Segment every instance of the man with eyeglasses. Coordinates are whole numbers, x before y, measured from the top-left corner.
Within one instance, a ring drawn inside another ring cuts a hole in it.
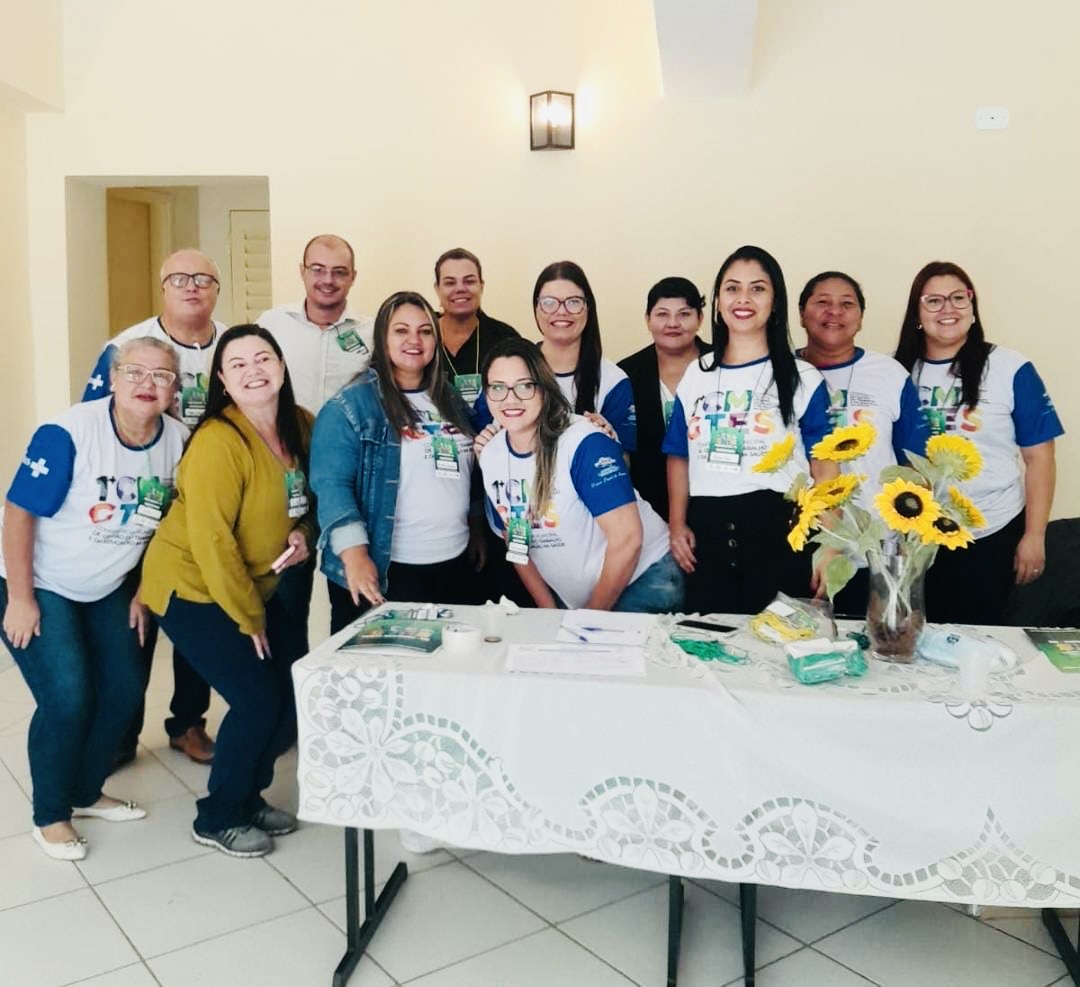
[[[272,333],[283,350],[297,403],[316,414],[328,398],[369,365],[373,348],[374,320],[370,317],[353,315],[347,311],[348,296],[356,278],[353,250],[347,241],[335,235],[324,234],[315,237],[306,245],[299,271],[306,293],[304,300],[275,307],[261,314],[256,322]]]
[[[132,339],[150,337],[168,343],[177,354],[181,374],[171,414],[192,428],[205,410],[209,369],[217,339],[227,327],[211,318],[220,292],[219,270],[212,259],[196,249],[179,249],[165,260],[159,273],[162,296],[161,313],[125,329],[107,342],[89,378],[82,399],[86,401],[109,397],[109,372],[119,348]],[[205,715],[209,707],[210,689],[180,653],[173,649],[174,690],[170,706],[171,717],[164,722],[170,745],[198,764],[209,764],[214,757],[214,743],[205,730]],[[114,758],[114,770],[135,759],[137,743],[143,724],[145,710],[142,706]],[[148,680],[158,629],[152,624],[143,651]]]

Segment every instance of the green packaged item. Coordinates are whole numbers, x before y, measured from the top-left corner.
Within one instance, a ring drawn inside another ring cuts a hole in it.
[[[867,663],[856,641],[833,641],[823,638],[813,640],[789,642],[784,648],[792,674],[800,683],[809,685],[838,679],[846,675],[857,677],[867,672]]]
[[[744,650],[722,642],[714,638],[673,636],[670,639],[685,652],[703,661],[717,661],[728,664],[742,664],[748,661],[749,655]]]

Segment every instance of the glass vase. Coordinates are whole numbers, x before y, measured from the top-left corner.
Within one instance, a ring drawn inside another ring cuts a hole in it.
[[[870,552],[867,556],[870,578],[866,633],[870,640],[873,656],[886,661],[909,663],[916,658],[918,638],[925,623],[924,596],[925,567],[914,568],[910,559],[902,553],[885,555]]]

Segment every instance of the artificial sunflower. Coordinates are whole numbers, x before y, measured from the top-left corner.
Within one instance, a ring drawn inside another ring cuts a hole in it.
[[[933,465],[942,469],[952,478],[961,481],[969,480],[980,474],[982,467],[982,459],[978,449],[971,440],[961,436],[943,434],[931,437],[927,445],[927,457]]]
[[[810,495],[823,502],[827,508],[832,508],[847,502],[857,489],[862,478],[852,474],[840,474],[834,478],[819,483],[810,488]]]
[[[941,515],[922,531],[923,542],[927,544],[935,544],[953,550],[960,548],[965,548],[975,540],[970,531],[946,515]]]
[[[844,462],[863,456],[870,448],[876,437],[876,429],[869,423],[863,422],[836,428],[813,446],[810,454],[813,459],[837,462]]]
[[[795,433],[789,433],[785,438],[772,444],[763,457],[752,467],[751,472],[756,473],[773,473],[784,467],[791,458],[794,449]]]
[[[962,523],[970,528],[981,528],[986,526],[985,517],[973,501],[965,495],[955,486],[949,488],[948,492],[951,506],[961,515]]]
[[[791,527],[787,539],[792,549],[797,552],[804,548],[811,531],[819,517],[827,510],[827,505],[813,495],[813,488],[804,488],[796,494],[796,508]]]
[[[915,532],[923,536],[929,527],[941,514],[941,508],[933,499],[931,491],[924,487],[903,479],[897,479],[886,484],[875,498],[874,503],[881,516],[889,528],[900,533]]]

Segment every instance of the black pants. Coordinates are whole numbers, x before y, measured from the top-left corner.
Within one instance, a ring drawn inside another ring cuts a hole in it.
[[[696,539],[696,569],[686,577],[686,611],[703,613],[709,612],[751,614],[762,611],[780,590],[793,597],[807,597],[810,592],[810,552],[793,552],[786,539],[794,506],[775,491],[757,491],[752,493],[725,497],[691,497],[686,520]]]
[[[205,726],[205,717],[210,701],[210,688],[174,645],[172,660],[173,667],[174,689],[170,705],[171,716],[165,720],[165,728],[169,737],[180,737],[193,726]],[[118,752],[122,756],[134,753],[144,724],[145,712],[145,694],[137,712],[122,740]],[[140,649],[143,668],[143,694],[149,682],[153,656],[158,636],[158,624],[151,615],[145,643]]]
[[[290,653],[303,656],[310,650],[308,638],[308,628],[317,557],[317,553],[312,553],[306,562],[286,568],[278,581],[274,595],[280,602],[288,624],[284,631],[292,636],[288,646]]]
[[[939,549],[934,562],[928,570],[925,583],[927,619],[932,622],[972,624],[1001,624],[1015,583],[1014,561],[1016,549],[1025,529],[1025,511],[1021,512],[1002,529],[976,541],[965,549]]]
[[[477,588],[477,576],[465,552],[456,558],[442,562],[419,565],[391,562],[388,572],[387,600],[401,602],[422,602],[448,605],[457,604],[467,605],[479,602]],[[371,607],[362,596],[359,608],[354,604],[348,590],[331,581],[328,586],[331,609],[331,634],[336,633]]]

